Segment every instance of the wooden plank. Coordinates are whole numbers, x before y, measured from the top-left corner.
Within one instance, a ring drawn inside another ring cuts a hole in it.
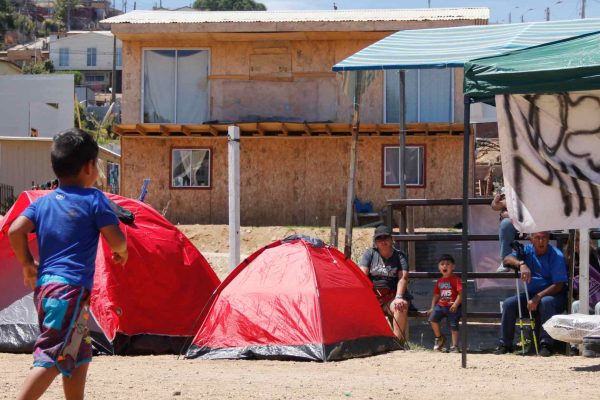
[[[192,132],[189,126],[183,125],[181,131],[187,136],[191,136]]]
[[[212,125],[208,125],[208,129],[210,133],[214,136],[218,136],[219,134],[218,130]]]
[[[313,132],[310,126],[308,125],[310,124],[305,123],[303,124],[304,128],[304,131],[306,135],[310,136],[312,133]]]
[[[462,198],[448,198],[446,199],[390,199],[386,202],[395,208],[398,208],[404,206],[443,206],[462,205]],[[493,198],[489,197],[472,197],[474,198],[469,198],[468,203],[472,205],[488,205],[492,203]]]
[[[136,124],[136,130],[140,135],[145,136],[147,135],[147,130],[146,132],[145,124]]]

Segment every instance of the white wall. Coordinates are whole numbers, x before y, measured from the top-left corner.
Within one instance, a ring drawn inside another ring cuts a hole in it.
[[[112,70],[113,60],[113,35],[104,33],[87,32],[69,36],[52,41],[49,45],[49,50],[50,58],[53,63],[55,70]],[[60,48],[69,48],[69,66],[60,66],[59,59]],[[87,66],[87,48],[96,48],[96,66]],[[117,40],[117,48],[122,48],[121,40]],[[121,70],[122,66],[117,66],[116,69]]]
[[[496,107],[483,103],[475,103],[471,105],[471,123],[480,123],[495,122],[497,121],[496,114]]]
[[[74,80],[73,75],[15,75],[13,76],[0,76],[0,136],[29,137],[32,129],[37,129],[39,137],[51,137],[62,131],[73,127],[74,119]]]

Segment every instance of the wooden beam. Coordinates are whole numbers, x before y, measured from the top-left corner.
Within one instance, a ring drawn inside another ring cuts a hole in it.
[[[304,125],[304,131],[307,136],[310,136],[312,133],[313,132],[311,128],[308,123],[305,122],[303,125]]]
[[[185,125],[183,125],[181,131],[187,136],[191,136],[192,132],[189,126]]]
[[[136,130],[140,135],[145,136],[147,135],[147,132],[144,124],[136,124]]]
[[[281,123],[281,131],[287,136],[289,136],[289,131],[287,126],[286,123]]]
[[[208,125],[208,129],[210,133],[214,136],[218,136],[219,133],[217,129],[212,125]]]

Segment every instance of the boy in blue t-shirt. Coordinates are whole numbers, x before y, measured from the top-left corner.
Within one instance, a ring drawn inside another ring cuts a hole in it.
[[[57,375],[62,373],[65,398],[83,398],[88,365],[92,357],[91,340],[87,331],[88,307],[95,269],[95,262],[100,232],[106,240],[113,252],[113,260],[124,265],[128,257],[126,239],[119,227],[119,222],[103,193],[93,187],[98,177],[97,159],[99,147],[90,135],[74,128],[54,137],[51,152],[52,167],[59,181],[58,188],[31,204],[12,224],[9,231],[11,245],[23,267],[24,283],[34,289],[34,300],[38,313],[40,333],[34,346],[34,366],[29,373],[19,394],[19,399],[37,399],[43,394]],[[28,246],[27,235],[36,232],[39,250],[39,262],[34,260]]]

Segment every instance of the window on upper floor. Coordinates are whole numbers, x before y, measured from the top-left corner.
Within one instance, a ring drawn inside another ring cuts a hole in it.
[[[97,49],[95,48],[87,48],[87,66],[96,66],[97,64]]]
[[[407,145],[405,152],[405,182],[407,186],[425,186],[424,161],[425,152],[423,145]],[[399,146],[389,145],[385,145],[383,153],[383,165],[382,169],[383,177],[383,187],[399,187],[399,173],[400,169],[399,164]]]
[[[64,67],[69,66],[69,48],[59,48],[59,66]]]
[[[208,119],[208,84],[209,52],[205,50],[149,50],[144,50],[142,96],[143,123],[202,123]]]
[[[117,48],[116,51],[116,66],[122,66],[122,48]]]
[[[454,69],[450,68],[443,69],[410,69],[405,71],[405,117],[407,123],[452,123],[454,118],[453,73]],[[399,122],[399,70],[387,70],[385,74],[385,112],[384,119],[386,123],[394,123]]]
[[[173,148],[171,156],[171,188],[204,188],[206,189],[211,187],[211,150],[206,148],[196,148],[192,149],[186,148]]]

